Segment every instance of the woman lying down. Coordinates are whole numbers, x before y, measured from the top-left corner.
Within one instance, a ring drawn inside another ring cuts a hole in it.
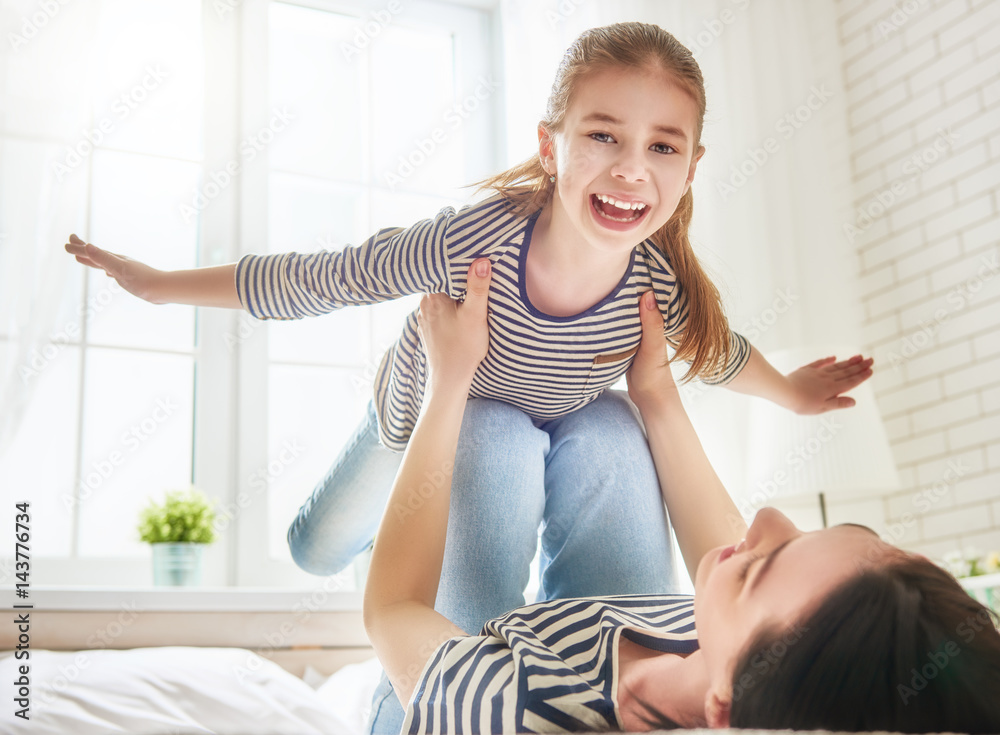
[[[407,448],[374,547],[363,605],[366,629],[400,701],[408,703],[403,733],[456,733],[640,730],[698,726],[982,733],[1000,731],[1000,639],[992,615],[932,562],[883,543],[869,528],[848,524],[804,534],[775,509],[761,509],[748,530],[710,465],[684,411],[666,361],[662,322],[655,306],[641,297],[642,343],[628,377],[628,393],[642,415],[667,509],[697,591],[694,597],[668,594],[559,600],[521,607],[487,624],[480,635],[469,636],[433,609],[445,545],[450,495],[450,474],[472,375],[488,348],[487,307],[489,272],[476,276],[476,261],[469,270],[469,293],[461,305],[440,294],[423,297],[420,308],[421,333],[427,348],[430,376],[420,418]]]

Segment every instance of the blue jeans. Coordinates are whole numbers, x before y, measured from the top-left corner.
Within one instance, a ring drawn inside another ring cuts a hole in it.
[[[469,399],[464,417],[455,462],[447,539],[436,609],[466,631],[477,634],[486,621],[524,604],[524,591],[541,530],[539,600],[581,596],[677,591],[673,545],[652,460],[636,409],[622,392],[606,391],[598,399],[569,415],[538,423],[510,404],[486,399]],[[302,569],[321,574],[336,573],[371,542],[402,455],[379,445],[372,406],[364,422],[292,524],[288,535],[293,557]],[[374,697],[370,732],[399,733],[404,712],[384,675]]]

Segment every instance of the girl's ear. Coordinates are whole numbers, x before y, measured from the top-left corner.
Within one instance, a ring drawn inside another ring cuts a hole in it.
[[[684,190],[682,196],[687,193],[690,186],[693,181],[698,163],[704,154],[706,150],[704,146],[699,146],[699,147],[691,162]]]
[[[730,728],[731,691],[722,692],[713,685],[706,694],[705,705],[705,714],[707,723],[710,728]]]
[[[539,123],[538,128],[539,150],[539,157],[543,167],[550,175],[556,173],[555,166],[554,140],[552,135],[542,123]]]

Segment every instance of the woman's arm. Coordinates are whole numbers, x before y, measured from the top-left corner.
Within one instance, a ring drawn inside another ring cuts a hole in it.
[[[736,543],[745,536],[748,527],[710,464],[683,406],[667,360],[666,343],[663,333],[663,320],[650,290],[640,298],[642,337],[639,349],[627,375],[629,395],[641,413],[668,514],[692,581],[699,562],[706,552],[716,547]]]
[[[489,259],[479,259],[471,265],[468,277],[469,291],[461,304],[440,293],[423,297],[418,318],[430,368],[421,412],[404,454],[375,540],[364,596],[364,621],[368,635],[401,703],[408,703],[419,673],[441,642],[466,633],[433,609],[443,561],[451,492],[451,477],[464,410],[474,373],[488,348],[487,304],[490,279]]]
[[[243,309],[237,294],[235,282],[236,264],[221,265],[186,270],[168,271],[159,270],[127,257],[106,251],[92,244],[85,243],[74,234],[65,246],[66,251],[75,256],[78,262],[103,271],[125,290],[143,300],[156,304],[172,303],[236,309]]]

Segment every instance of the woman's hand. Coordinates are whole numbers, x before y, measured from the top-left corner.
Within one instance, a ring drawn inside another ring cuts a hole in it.
[[[639,408],[671,398],[679,398],[676,384],[668,363],[662,316],[657,305],[652,291],[648,291],[639,298],[639,307],[642,332],[640,345],[626,376],[629,397]]]
[[[627,375],[628,394],[640,411],[667,511],[691,579],[695,579],[699,562],[710,549],[737,543],[746,535],[746,525],[739,512],[711,465],[683,406],[667,358],[662,316],[650,291],[640,297],[641,343]]]
[[[836,357],[826,357],[804,366],[788,374],[786,378],[794,397],[790,406],[796,413],[804,415],[819,414],[830,410],[855,406],[855,399],[841,395],[850,390],[871,377],[873,358],[864,359],[861,355],[856,355],[847,360],[835,363]]]
[[[487,354],[489,343],[488,320],[488,299],[491,276],[490,259],[481,257],[471,264],[468,273],[468,288],[464,301],[459,302],[442,293],[425,295],[421,300],[418,315],[418,332],[423,340],[430,370],[429,381],[439,385],[470,384],[477,367]]]
[[[90,267],[103,270],[107,275],[115,280],[124,290],[150,303],[166,303],[158,299],[156,287],[164,272],[127,257],[103,250],[92,244],[86,243],[72,233],[64,250],[74,255],[77,261]]]

